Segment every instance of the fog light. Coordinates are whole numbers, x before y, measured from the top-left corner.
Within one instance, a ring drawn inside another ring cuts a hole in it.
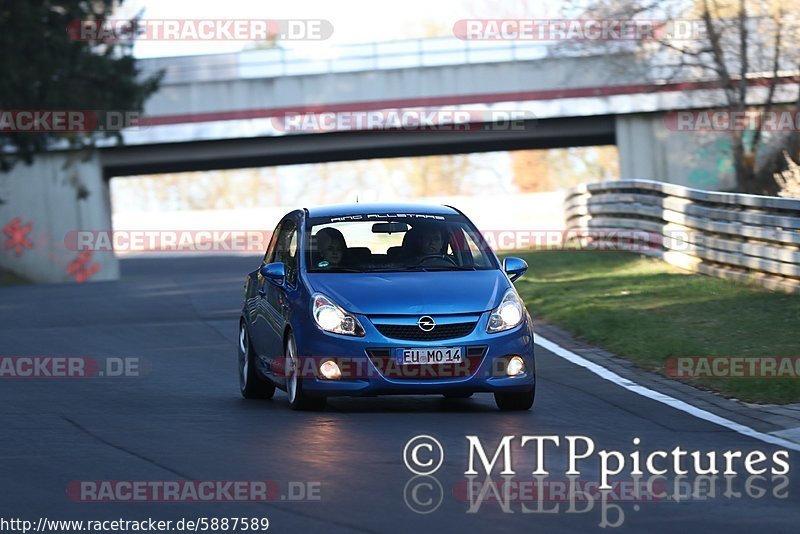
[[[320,373],[324,378],[332,380],[336,379],[340,379],[342,375],[340,369],[338,365],[335,361],[331,360],[325,360],[320,366]]]
[[[519,356],[514,356],[509,359],[506,369],[507,376],[516,376],[523,373],[525,370],[525,364],[523,359]]]

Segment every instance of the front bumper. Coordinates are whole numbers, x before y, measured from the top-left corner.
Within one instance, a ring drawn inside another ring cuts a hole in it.
[[[365,330],[365,336],[360,338],[326,333],[310,323],[295,332],[304,391],[312,395],[329,396],[361,396],[411,394],[432,394],[486,392],[528,392],[535,386],[535,365],[532,321],[527,313],[521,325],[507,332],[488,334],[486,330],[489,312],[481,314],[475,329],[467,336],[426,342],[391,339],[381,334],[366,316],[357,316]],[[460,346],[469,357],[460,367],[432,365],[416,374],[413,368],[396,365],[391,355],[395,348],[453,347]],[[315,371],[325,359],[334,359],[343,368],[343,378],[334,380],[323,379]],[[525,362],[525,372],[509,378],[504,371],[505,361],[512,355],[520,355]]]

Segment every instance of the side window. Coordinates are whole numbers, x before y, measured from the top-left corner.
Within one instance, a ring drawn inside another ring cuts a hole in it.
[[[280,233],[283,224],[281,221],[276,227],[271,237],[270,242],[266,251],[263,262],[265,263],[270,263],[274,261],[278,241],[278,237]]]
[[[476,267],[488,267],[489,265],[481,252],[479,247],[475,241],[475,237],[469,232],[462,229],[458,232],[459,247],[467,256],[471,256],[471,260],[470,264]]]
[[[286,265],[287,283],[292,286],[295,286],[297,281],[298,259],[298,234],[296,224],[290,220],[286,220],[282,223],[278,237],[277,244],[273,261],[282,262]]]

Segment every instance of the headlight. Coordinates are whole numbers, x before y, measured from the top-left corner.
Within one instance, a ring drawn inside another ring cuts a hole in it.
[[[322,330],[333,333],[361,337],[365,335],[363,328],[355,316],[346,312],[329,298],[320,293],[315,293],[312,297],[312,314],[317,324]]]
[[[522,321],[524,315],[523,304],[513,289],[509,289],[505,294],[499,306],[492,311],[489,320],[487,330],[488,333],[494,333],[504,331],[518,326]]]

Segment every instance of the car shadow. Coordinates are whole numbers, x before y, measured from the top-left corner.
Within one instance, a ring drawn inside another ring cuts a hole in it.
[[[501,412],[496,406],[493,395],[484,393],[480,393],[466,399],[447,399],[440,395],[393,395],[369,397],[335,397],[329,398],[325,409],[321,411],[294,412],[289,408],[286,393],[277,390],[274,398],[269,400],[241,401],[247,411],[269,410],[271,412],[283,412],[287,414],[330,415],[338,413],[351,414],[370,414],[379,413],[414,414],[427,413],[431,414],[448,413],[489,413],[511,415],[531,414],[534,410],[515,412]]]
[[[358,413],[463,413],[497,412],[493,396],[489,394],[477,394],[471,398],[465,399],[448,399],[438,395],[404,395],[369,397],[337,397],[328,399],[327,412]]]

